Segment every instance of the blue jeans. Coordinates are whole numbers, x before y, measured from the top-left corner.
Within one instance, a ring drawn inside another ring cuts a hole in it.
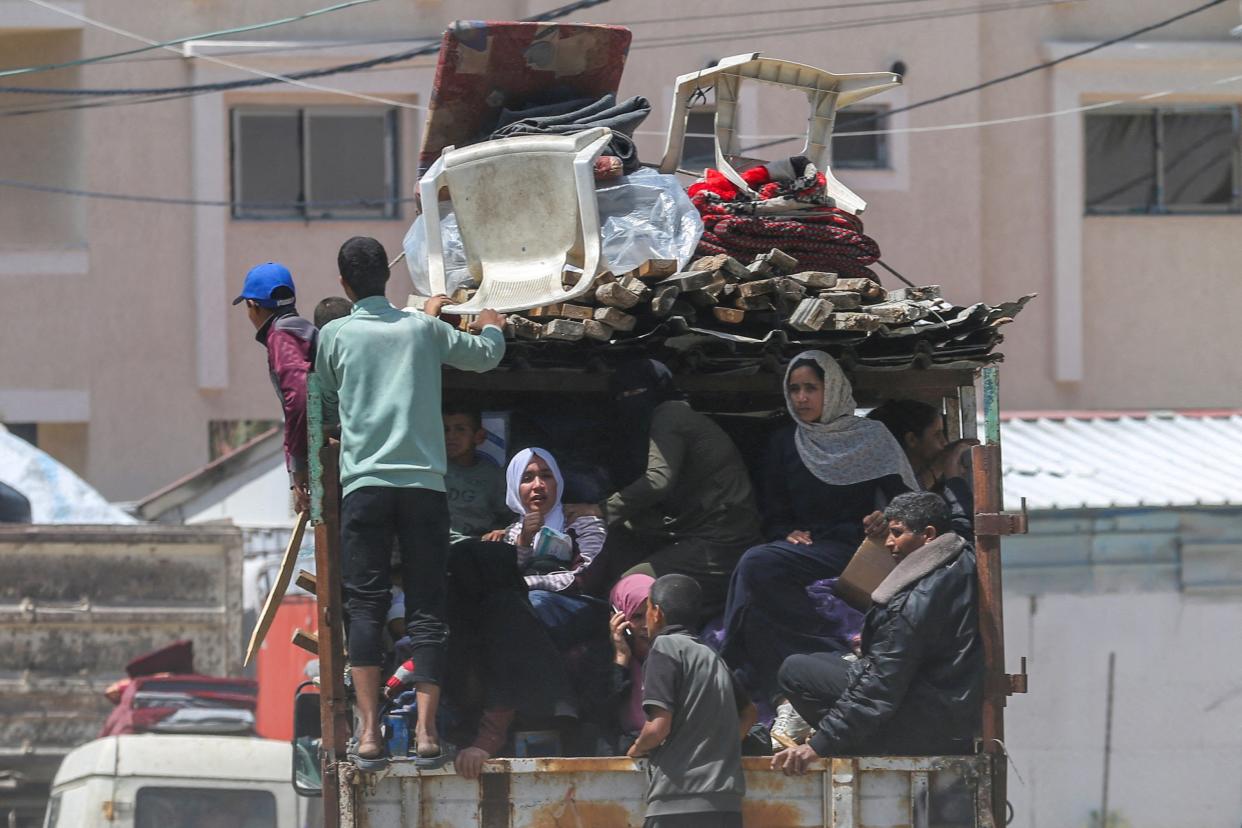
[[[590,596],[565,594],[539,589],[529,591],[529,598],[536,614],[547,629],[552,639],[561,651],[567,650],[577,644],[605,634],[607,630],[608,615],[606,602]]]

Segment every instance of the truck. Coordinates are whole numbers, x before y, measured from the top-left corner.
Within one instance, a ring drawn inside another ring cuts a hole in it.
[[[1000,545],[1001,536],[1025,531],[1025,515],[1003,513],[1000,455],[999,374],[994,357],[884,369],[857,364],[848,369],[858,404],[865,407],[887,398],[916,398],[937,404],[945,411],[949,438],[982,438],[972,451],[980,625],[986,665],[985,694],[976,749],[972,755],[923,757],[841,756],[816,761],[805,776],[790,777],[769,769],[767,758],[743,759],[748,788],[743,819],[747,826],[866,828],[892,826],[1001,828],[1007,821],[1004,709],[1009,695],[1026,691],[1025,658],[1018,674],[1005,672]],[[295,743],[303,760],[294,783],[302,794],[322,796],[324,825],[333,828],[429,828],[446,825],[488,828],[619,828],[643,824],[646,761],[617,757],[496,758],[486,763],[478,781],[466,781],[448,768],[427,771],[397,757],[383,773],[363,773],[346,760],[337,722],[350,716],[343,684],[344,656],[341,631],[338,444],[325,439],[316,413],[317,382],[311,378],[311,445],[318,447],[312,459],[321,686],[295,702]],[[580,367],[540,367],[521,360],[486,374],[444,373],[445,398],[486,398],[489,406],[517,412],[534,409],[549,390],[574,396],[574,410],[602,417],[608,408],[607,374]],[[695,407],[720,419],[748,419],[784,409],[778,362],[762,358],[762,348],[753,367],[677,377]],[[308,769],[306,757],[318,750],[320,767]]]
[[[178,527],[130,525],[0,525],[0,771],[12,784],[0,787],[0,814],[15,812],[22,826],[42,819],[51,781],[58,765],[73,749],[96,737],[114,708],[104,691],[124,676],[123,666],[136,656],[179,640],[192,641],[197,671],[221,676],[240,675],[243,650],[241,601],[242,541],[239,529],[223,526]]]

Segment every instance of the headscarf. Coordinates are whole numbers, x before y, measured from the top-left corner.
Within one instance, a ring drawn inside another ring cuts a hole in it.
[[[834,359],[822,351],[812,350],[803,352],[790,361],[786,372],[783,389],[787,405],[796,425],[795,444],[800,458],[815,477],[830,485],[848,485],[897,474],[912,491],[918,491],[920,487],[904,451],[883,423],[854,416],[856,405],[849,382]],[[824,405],[819,421],[807,424],[799,418],[789,397],[788,387],[792,371],[808,362],[816,363],[824,371]]]
[[[623,578],[614,585],[610,593],[610,602],[628,621],[648,598],[655,579],[645,574],[634,574]],[[642,673],[642,664],[636,656],[632,656],[630,662],[631,689],[622,714],[622,723],[627,730],[634,731],[641,730],[646,720],[642,704],[643,688]]]
[[[615,417],[619,423],[618,431],[623,437],[614,444],[614,456],[609,468],[614,488],[621,489],[646,472],[649,452],[649,439],[651,423],[656,407],[669,400],[684,400],[686,395],[675,386],[672,372],[662,363],[653,359],[638,359],[620,364],[610,377],[609,388]]]
[[[518,515],[525,516],[527,511],[521,501],[519,488],[524,471],[534,457],[538,456],[548,467],[554,476],[557,486],[556,498],[551,508],[545,512],[543,525],[557,531],[564,531],[565,521],[562,505],[562,499],[564,491],[564,481],[558,465],[550,452],[542,448],[532,447],[520,451],[511,459],[506,470],[506,503],[509,509]]]

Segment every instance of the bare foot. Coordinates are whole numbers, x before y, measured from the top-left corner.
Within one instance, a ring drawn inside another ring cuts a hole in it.
[[[437,735],[428,733],[416,734],[416,749],[419,757],[428,758],[438,756],[441,751],[441,746]]]
[[[371,733],[369,734],[360,734],[358,743],[357,754],[362,757],[367,759],[376,758],[382,756],[384,751],[384,747],[378,733]]]

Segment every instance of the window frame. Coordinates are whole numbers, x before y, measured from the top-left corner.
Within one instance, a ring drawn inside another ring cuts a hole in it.
[[[891,148],[888,133],[875,135],[877,148],[877,163],[862,163],[840,162],[836,156],[835,147],[830,146],[830,165],[833,169],[854,170],[893,170]],[[874,129],[883,129],[891,106],[884,104],[852,106],[847,110],[839,110],[834,117],[833,132],[829,142],[835,143],[837,138],[846,139],[851,133],[838,133],[836,129],[836,121],[841,115],[872,114],[876,115]]]
[[[337,221],[398,220],[402,218],[398,199],[401,183],[401,170],[398,153],[400,121],[396,107],[364,106],[308,106],[238,105],[230,108],[230,174],[232,202],[230,213],[232,219],[243,221]],[[248,116],[285,116],[296,115],[298,128],[298,145],[300,177],[300,200],[306,202],[314,199],[311,175],[311,162],[309,121],[316,116],[383,117],[384,127],[385,196],[388,200],[380,213],[350,213],[333,216],[332,209],[348,210],[357,208],[309,208],[305,203],[282,214],[249,211],[241,204],[243,143],[240,139],[241,120]]]
[[[1199,104],[1174,104],[1162,106],[1137,106],[1133,105],[1110,107],[1104,112],[1084,112],[1081,126],[1083,138],[1082,172],[1083,178],[1083,213],[1085,217],[1118,216],[1203,215],[1218,216],[1242,213],[1242,105],[1233,103],[1203,103]],[[1229,114],[1232,122],[1233,146],[1230,155],[1232,192],[1228,204],[1169,205],[1165,203],[1166,192],[1165,134],[1164,115],[1195,114]],[[1102,118],[1140,115],[1150,118],[1153,135],[1154,196],[1145,209],[1101,206],[1092,206],[1087,200],[1086,185],[1090,160],[1086,141],[1087,121],[1091,117]]]

